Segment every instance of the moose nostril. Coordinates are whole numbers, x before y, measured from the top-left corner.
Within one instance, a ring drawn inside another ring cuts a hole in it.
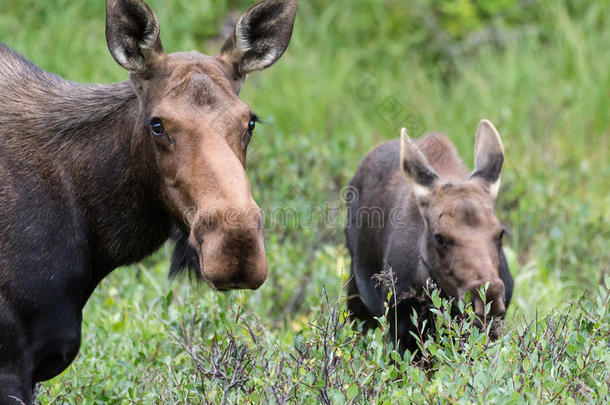
[[[478,316],[482,316],[484,314],[485,310],[483,302],[479,297],[475,297],[473,300],[474,308],[475,312]]]
[[[503,318],[506,312],[506,308],[502,299],[498,297],[498,298],[493,301],[492,304],[492,315]]]
[[[197,249],[200,249],[203,244],[204,240],[204,230],[202,226],[196,226],[191,230],[190,239],[190,244]]]
[[[204,234],[203,229],[199,228],[195,233],[195,235],[198,245],[202,245],[204,241]]]

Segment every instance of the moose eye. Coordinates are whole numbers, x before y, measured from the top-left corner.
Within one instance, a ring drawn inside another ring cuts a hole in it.
[[[504,236],[505,236],[506,232],[507,231],[503,228],[500,233],[497,240],[502,241]]]
[[[437,233],[433,235],[434,243],[439,247],[443,247],[446,245],[446,241],[444,237],[441,234]]]
[[[156,136],[160,136],[164,135],[164,128],[162,123],[160,119],[158,118],[153,118],[150,123],[150,126],[152,134]]]
[[[251,117],[248,126],[248,131],[249,135],[252,135],[254,131],[256,124],[257,121],[258,123],[258,118],[254,115],[252,116]]]

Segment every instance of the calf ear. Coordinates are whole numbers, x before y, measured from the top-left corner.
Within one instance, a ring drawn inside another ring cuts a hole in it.
[[[401,165],[411,186],[417,200],[424,199],[431,191],[435,183],[438,181],[439,177],[422,152],[409,137],[405,128],[401,129]]]
[[[478,179],[484,182],[488,187],[492,198],[496,199],[500,185],[500,176],[504,158],[504,148],[499,133],[490,121],[486,120],[482,120],[478,126],[475,141],[475,149],[474,153],[475,167],[473,172],[470,176],[470,179]]]
[[[106,38],[109,49],[114,59],[125,69],[132,73],[144,75],[156,65],[163,53],[163,48],[159,36],[159,23],[157,17],[147,4],[140,0],[106,0]]]
[[[292,33],[297,7],[297,0],[263,0],[250,7],[239,19],[233,32],[222,48],[219,57],[226,63],[234,67],[237,78],[243,78],[246,74],[267,68],[276,62],[282,55],[288,46]]]

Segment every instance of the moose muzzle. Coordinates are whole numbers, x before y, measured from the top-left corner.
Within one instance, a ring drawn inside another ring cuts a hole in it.
[[[476,315],[482,318],[485,314],[485,304],[492,303],[488,315],[502,318],[505,314],[506,310],[504,300],[504,284],[500,278],[493,278],[491,281],[474,281],[467,286],[467,290],[469,291]],[[479,289],[487,283],[489,282],[489,285],[486,291],[485,302],[482,299],[479,294]]]
[[[216,212],[213,216],[203,216],[192,229],[190,239],[191,243],[198,251],[202,276],[209,285],[218,290],[245,289],[256,289],[262,285],[268,276],[268,268],[266,260],[260,208],[253,202],[245,207],[231,208]]]

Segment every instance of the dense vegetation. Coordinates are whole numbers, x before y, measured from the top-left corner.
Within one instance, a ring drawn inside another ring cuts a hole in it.
[[[40,386],[40,403],[146,403],[252,402],[460,403],[607,403],[610,399],[610,295],[610,53],[610,11],[607,1],[495,1],[302,0],[292,42],[284,58],[271,70],[250,77],[241,95],[264,119],[250,148],[248,169],[256,199],[267,215],[266,240],[271,276],[259,291],[219,294],[187,280],[167,281],[171,244],[140,264],[115,271],[96,291],[84,311],[83,347],[74,364],[60,376]],[[402,360],[388,350],[381,330],[362,338],[346,323],[343,286],[350,266],[341,231],[344,219],[341,191],[368,150],[380,141],[398,137],[400,126],[407,126],[414,137],[432,129],[447,132],[470,165],[475,127],[483,117],[492,120],[504,138],[506,161],[497,212],[512,234],[505,249],[516,284],[503,339],[490,343],[484,333],[471,332],[471,311],[466,307],[462,320],[453,323],[443,315],[443,302],[431,291],[439,337],[424,343],[419,361]],[[104,39],[104,2],[99,0],[0,0],[0,39],[45,69],[80,82],[111,82],[128,77],[111,58]],[[229,16],[246,7],[251,1],[149,0],[161,20],[162,40],[167,51],[191,49],[214,54],[222,43],[216,36]]]

